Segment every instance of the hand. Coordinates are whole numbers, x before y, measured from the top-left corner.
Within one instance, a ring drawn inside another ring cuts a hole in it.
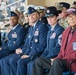
[[[17,50],[16,48],[16,54],[18,54],[22,53],[22,49],[18,48]]]
[[[24,59],[22,58],[28,58],[30,56],[28,55],[24,55],[20,58]]]
[[[52,63],[54,60],[54,59],[50,59]]]
[[[52,62],[56,59],[50,59],[51,61],[51,65],[54,63]]]

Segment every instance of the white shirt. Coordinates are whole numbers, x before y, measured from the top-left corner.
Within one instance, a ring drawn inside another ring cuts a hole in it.
[[[51,25],[51,30],[54,30],[55,26],[56,26],[56,24],[52,26]]]
[[[35,26],[38,21],[37,21],[33,24],[34,28]]]

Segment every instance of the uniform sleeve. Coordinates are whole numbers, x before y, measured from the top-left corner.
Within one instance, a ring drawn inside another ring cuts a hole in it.
[[[63,33],[62,35],[62,39],[60,51],[57,57],[55,58],[63,58],[62,53],[62,48],[63,44],[62,46],[63,38]]]

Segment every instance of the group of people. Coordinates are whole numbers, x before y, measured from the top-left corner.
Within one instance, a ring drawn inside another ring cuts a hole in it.
[[[46,75],[47,71],[48,73],[48,75],[63,75],[63,72],[65,72],[69,70],[69,65],[68,65],[71,60],[75,60],[76,58],[76,6],[76,2],[72,3],[74,4],[74,7],[70,7],[70,4],[65,2],[61,2],[59,3],[61,10],[56,8],[55,6],[50,6],[46,8],[41,6],[37,6],[35,7],[29,6],[27,10],[27,13],[25,13],[25,20],[27,20],[24,25],[21,25],[20,20],[20,18],[17,11],[11,11],[11,14],[9,22],[12,27],[12,28],[8,34],[8,40],[1,46],[0,47],[0,75]],[[71,66],[71,71],[76,72],[76,63],[73,63]]]

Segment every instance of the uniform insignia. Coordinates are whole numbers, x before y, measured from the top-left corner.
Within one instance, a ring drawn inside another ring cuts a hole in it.
[[[49,9],[48,11],[47,9],[47,13],[50,13]]]
[[[76,42],[73,42],[73,50],[75,50],[76,52]]]
[[[35,39],[35,42],[38,42],[38,39]]]
[[[17,42],[13,41],[14,44]]]
[[[62,40],[61,42],[62,37],[62,33],[60,36],[59,34],[58,40],[58,44],[61,45]]]
[[[31,38],[30,33],[28,37],[30,38],[30,36]]]
[[[55,38],[56,34],[57,33],[53,33],[50,37],[50,39],[53,38]]]
[[[9,44],[8,45],[9,47]]]
[[[15,32],[14,32],[15,34],[17,33]]]

